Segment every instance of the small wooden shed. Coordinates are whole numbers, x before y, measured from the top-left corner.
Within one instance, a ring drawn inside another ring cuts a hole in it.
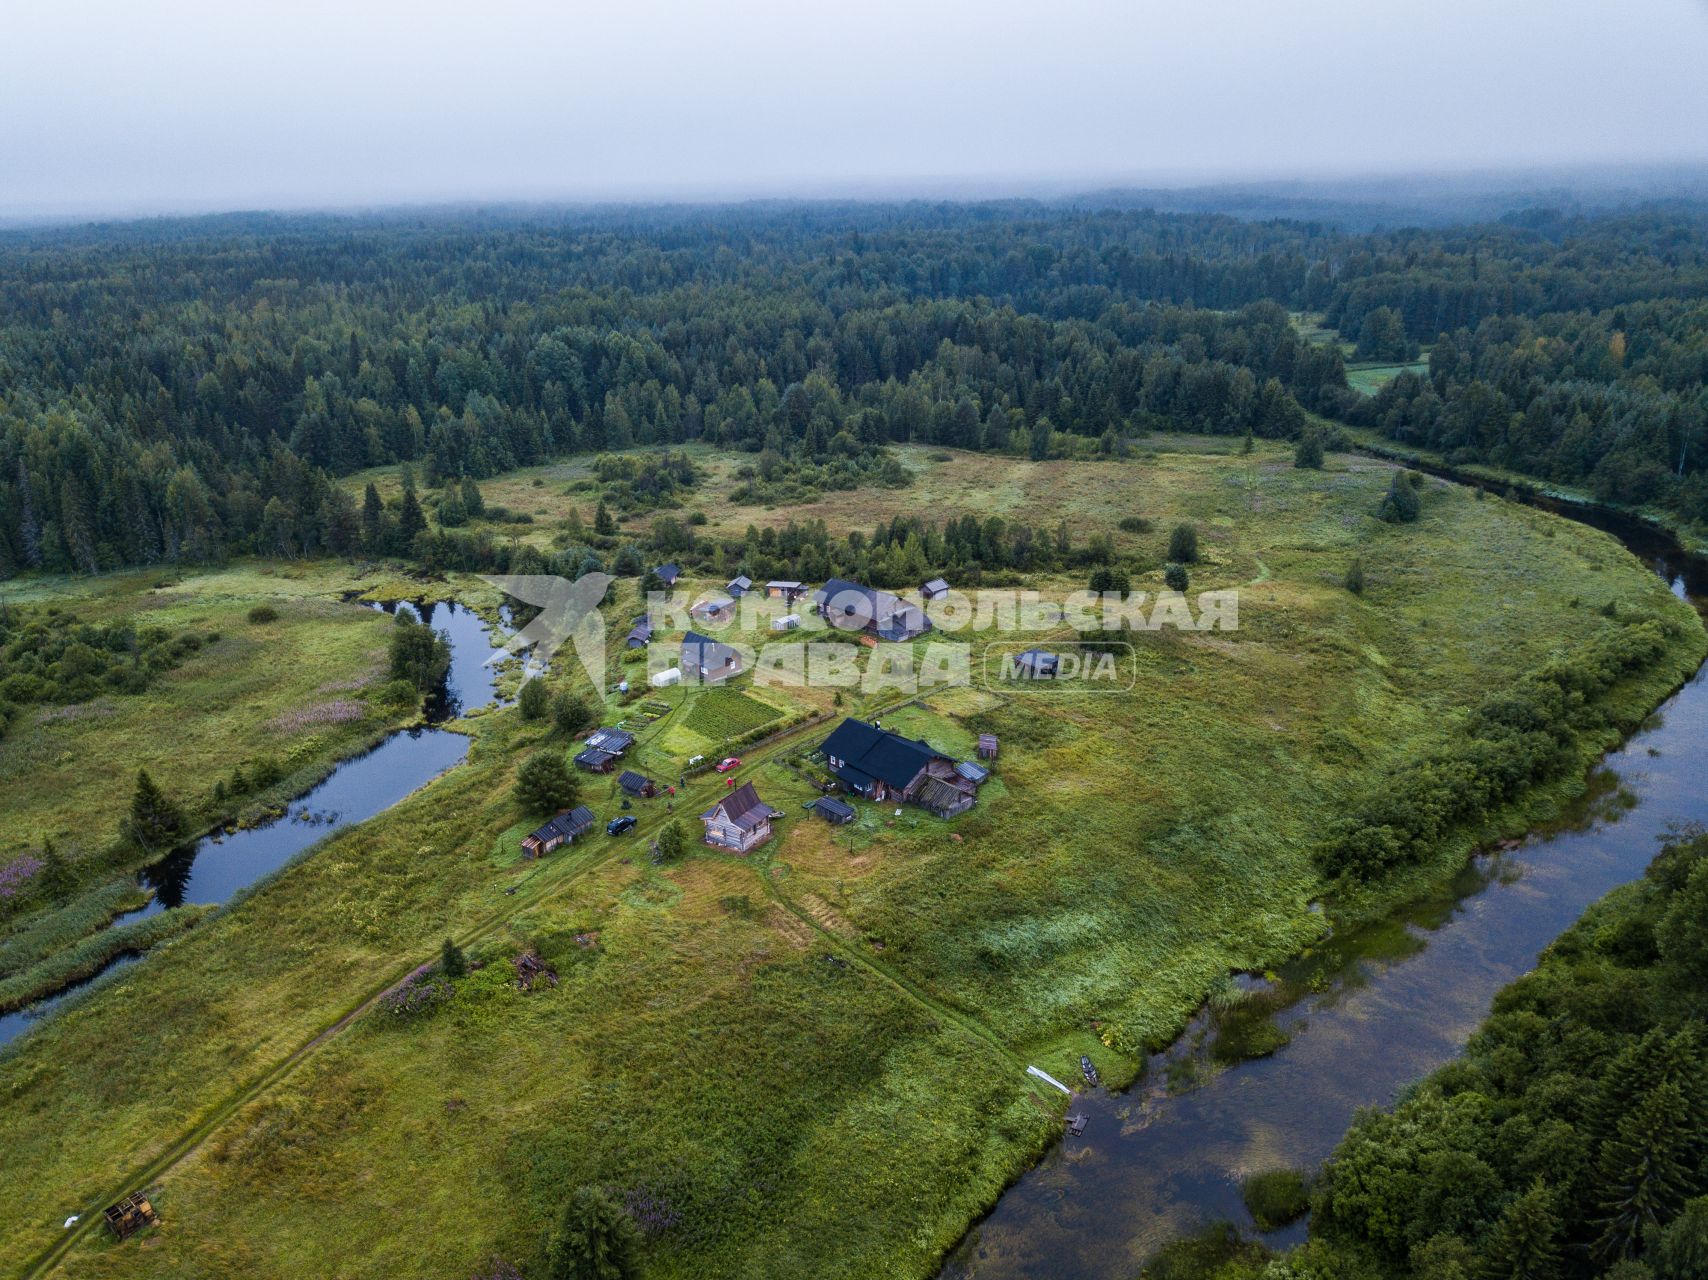
[[[998,736],[991,733],[981,733],[978,738],[977,753],[981,759],[996,760],[998,753]]]

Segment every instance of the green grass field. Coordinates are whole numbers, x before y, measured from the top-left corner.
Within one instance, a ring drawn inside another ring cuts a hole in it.
[[[1417,362],[1398,364],[1363,364],[1349,365],[1347,369],[1347,382],[1353,389],[1367,395],[1373,395],[1399,374],[1408,372],[1426,376],[1430,367],[1427,360]]]
[[[1478,697],[1609,627],[1602,603],[1685,623],[1667,663],[1619,691],[1626,715],[1639,717],[1700,659],[1705,641],[1691,611],[1609,537],[1525,508],[1431,482],[1419,524],[1392,528],[1371,518],[1391,468],[1335,455],[1324,472],[1294,470],[1289,452],[1262,445],[1252,456],[1160,451],[1132,461],[1071,464],[904,450],[913,488],[835,495],[790,512],[704,501],[710,530],[820,516],[838,533],[902,510],[1068,520],[1078,539],[1142,513],[1151,531],[1114,534],[1117,547],[1157,569],[1133,585],[1156,591],[1169,526],[1195,520],[1203,551],[1193,589],[1241,588],[1239,631],[1141,634],[1132,691],[936,689],[915,700],[851,697],[845,707],[960,752],[983,730],[1000,734],[1002,755],[975,808],[950,822],[861,803],[854,825],[832,829],[803,812],[814,726],[746,751],[739,775],[784,813],[772,842],[745,859],[696,847],[681,864],[651,867],[644,846],[667,818],[662,799],[638,803],[639,833],[588,839],[534,863],[508,851],[527,821],[509,791],[518,758],[564,744],[505,710],[473,720],[470,760],[375,820],[347,832],[29,1036],[0,1062],[1,1254],[18,1273],[52,1249],[45,1273],[79,1277],[312,1276],[463,1278],[494,1255],[536,1266],[542,1228],[581,1183],[609,1185],[645,1222],[648,1277],[920,1276],[1060,1130],[1061,1100],[1023,1074],[1029,1062],[1066,1079],[1086,1052],[1116,1081],[1135,1071],[1141,1048],[1168,1039],[1228,970],[1271,966],[1322,936],[1312,847],[1326,821],[1388,766],[1440,742]],[[672,711],[640,732],[660,774],[693,737],[832,710],[828,692],[757,688],[745,676],[730,689],[658,692]],[[433,955],[448,933],[483,963],[434,1014],[409,1022],[368,1007],[373,997]],[[135,1186],[150,1187],[165,1224],[140,1243],[65,1236],[60,1221]],[[489,503],[526,489],[543,515],[562,514],[565,466],[536,489],[527,474],[486,484]],[[523,992],[510,961],[532,945],[559,979]],[[675,799],[676,815],[697,813],[725,783],[709,774]],[[1469,832],[1417,876],[1444,875],[1468,847]],[[1366,566],[1362,597],[1339,585],[1353,555]],[[602,821],[615,805],[595,783],[588,797]],[[712,473],[737,460],[706,454]]]

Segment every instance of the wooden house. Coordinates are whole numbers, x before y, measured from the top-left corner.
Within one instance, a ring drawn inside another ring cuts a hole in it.
[[[147,1227],[160,1224],[159,1216],[143,1193],[136,1192],[110,1206],[104,1211],[103,1220],[117,1240],[123,1240]]]
[[[617,753],[590,746],[585,748],[572,759],[576,766],[595,773],[609,773],[619,758]]]
[[[561,811],[553,818],[520,841],[524,857],[536,858],[576,839],[590,831],[595,823],[595,815],[584,805],[573,809]]]
[[[976,798],[977,784],[957,771],[958,762],[922,740],[911,739],[871,723],[850,718],[843,721],[821,746],[831,772],[847,791],[877,801],[914,803],[944,819],[969,809]]]
[[[771,820],[781,813],[760,800],[751,782],[732,790],[717,803],[700,815],[705,827],[704,843],[735,852],[745,853],[763,842],[771,836]]]
[[[650,617],[644,614],[635,618],[633,626],[626,639],[626,647],[630,649],[643,648],[650,642],[653,629]]]
[[[920,589],[921,597],[928,602],[938,599],[946,595],[950,589],[949,585],[945,579],[938,577],[923,583]]]
[[[781,599],[790,604],[806,594],[806,588],[804,584],[797,581],[781,580],[771,580],[766,585],[766,598]]]
[[[733,619],[736,611],[735,601],[727,596],[715,595],[695,603],[689,610],[690,616],[693,620],[703,625],[722,625]]]
[[[739,575],[726,583],[726,593],[734,599],[738,600],[753,589],[753,580],[745,575]]]
[[[624,770],[617,779],[620,788],[630,796],[638,798],[647,798],[655,795],[657,789],[655,783],[644,775],[632,770]]]
[[[736,649],[697,632],[690,631],[685,634],[682,644],[680,666],[685,678],[705,684],[717,684],[742,671],[742,657]]]
[[[889,592],[875,589],[845,579],[831,579],[813,593],[814,607],[826,621],[842,630],[861,632],[880,640],[899,641],[910,640],[930,630],[932,625],[921,608]]]
[[[680,577],[680,570],[678,565],[674,563],[665,563],[654,568],[653,573],[667,588],[673,589]]]
[[[606,773],[612,769],[617,761],[634,742],[633,735],[623,730],[602,728],[590,734],[586,740],[584,749],[574,757],[574,764],[591,772]]]
[[[990,733],[982,733],[978,735],[977,754],[981,759],[994,761],[998,757],[999,743],[997,735]]]

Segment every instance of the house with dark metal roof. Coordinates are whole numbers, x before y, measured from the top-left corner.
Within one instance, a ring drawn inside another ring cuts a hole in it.
[[[668,587],[674,587],[680,576],[680,570],[678,565],[674,563],[666,563],[654,568],[653,574]]]
[[[653,628],[649,615],[644,614],[639,616],[634,620],[634,624],[626,639],[626,647],[632,649],[645,647],[650,641]]]
[[[884,640],[897,641],[911,640],[931,629],[931,623],[921,608],[889,592],[871,588],[845,579],[831,579],[813,593],[813,602],[819,613],[826,621],[842,630],[863,632]]]
[[[832,773],[846,790],[879,802],[897,801],[917,804],[942,817],[950,817],[971,807],[976,796],[976,784],[957,772],[957,761],[922,740],[908,738],[875,724],[848,718],[820,745]]]
[[[520,843],[525,857],[535,858],[575,839],[592,829],[596,820],[592,811],[583,805],[560,813],[524,838]]]
[[[951,588],[944,578],[939,577],[928,581],[921,585],[920,591],[922,598],[927,601],[935,600],[947,594]]]
[[[573,761],[576,766],[597,773],[608,773],[618,759],[617,753],[589,746],[577,754]]]
[[[739,575],[726,584],[726,591],[731,597],[738,600],[753,588],[753,580],[745,575]]]
[[[1039,649],[1030,649],[1012,657],[1012,667],[1006,660],[1003,664],[1003,674],[1024,679],[1053,679],[1059,674],[1060,655]]]
[[[736,607],[734,599],[724,595],[713,595],[697,602],[689,609],[690,617],[700,623],[710,625],[720,625],[729,621],[734,617]]]
[[[857,816],[854,808],[846,802],[831,796],[823,796],[808,803],[807,808],[815,812],[822,818],[833,825],[841,825],[850,822]]]
[[[619,756],[634,744],[634,735],[625,730],[614,728],[598,728],[588,735],[586,741],[589,746],[608,751]]]
[[[732,647],[690,630],[685,635],[682,642],[680,666],[686,678],[708,684],[719,683],[742,671],[742,661],[740,653]]]
[[[630,770],[624,770],[617,779],[619,787],[631,796],[639,798],[650,797],[656,794],[656,785],[651,779],[640,773]]]
[[[700,815],[705,825],[705,843],[744,854],[771,836],[771,818],[781,816],[781,812],[764,803],[758,796],[752,782],[731,790],[717,803]]]

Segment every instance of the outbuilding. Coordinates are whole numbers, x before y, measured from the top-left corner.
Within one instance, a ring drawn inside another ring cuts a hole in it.
[[[842,825],[852,821],[857,815],[855,809],[844,801],[832,796],[824,796],[811,801],[806,808],[815,812],[826,821],[834,825]]]

